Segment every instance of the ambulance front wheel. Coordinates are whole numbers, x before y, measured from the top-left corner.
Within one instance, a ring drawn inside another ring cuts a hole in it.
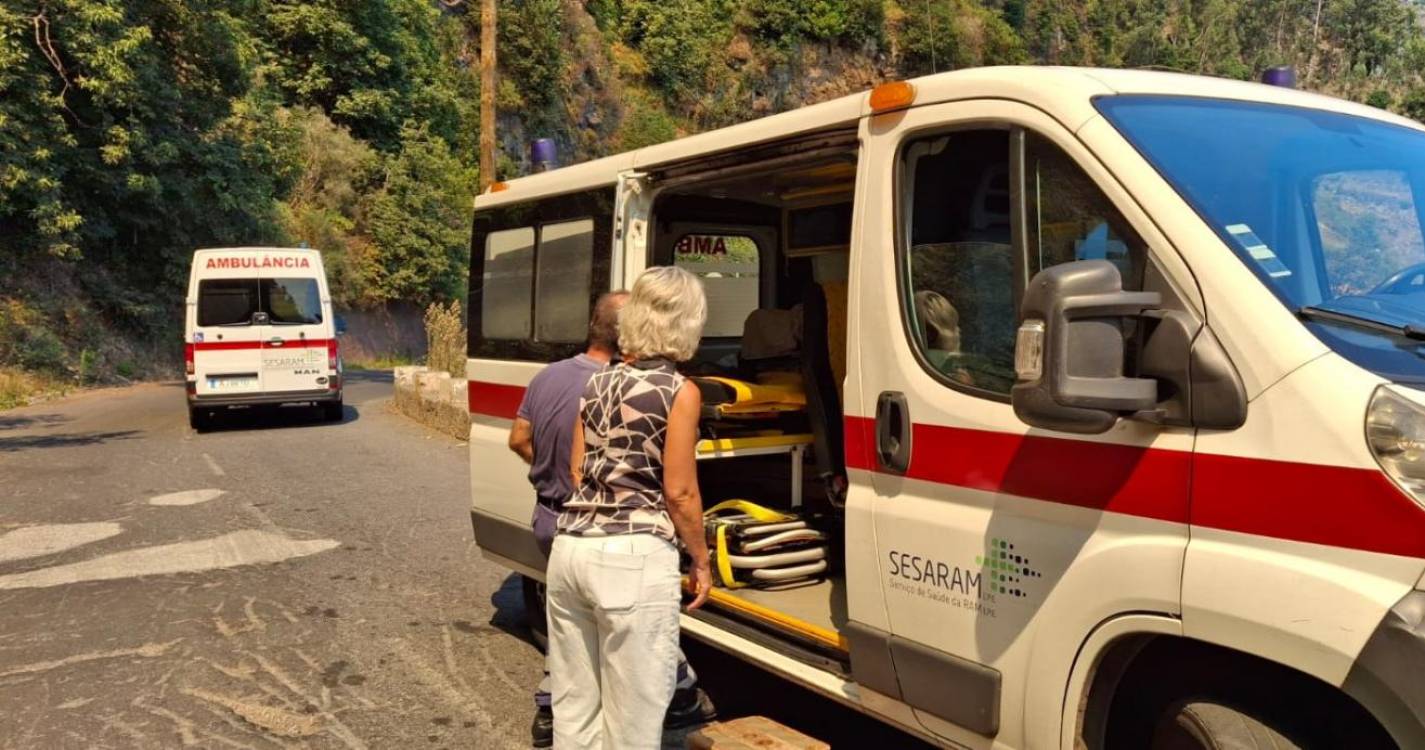
[[[1110,652],[1102,662],[1108,666],[1096,677],[1084,721],[1084,743],[1094,750],[1382,750],[1397,746],[1367,710],[1336,687],[1284,665],[1201,641],[1156,637],[1146,643],[1127,640],[1123,651]]]

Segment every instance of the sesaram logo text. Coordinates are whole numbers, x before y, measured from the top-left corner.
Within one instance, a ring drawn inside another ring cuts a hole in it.
[[[998,598],[1023,599],[1029,595],[1025,580],[1042,577],[1040,573],[1029,565],[1029,560],[1006,539],[990,538],[982,554],[975,556],[974,567],[961,566],[926,556],[895,550],[888,552],[888,589],[960,609],[972,611],[984,617],[995,617]]]
[[[291,256],[263,256],[259,257],[248,256],[244,257],[212,257],[207,260],[206,269],[261,269],[270,268],[293,269],[303,269],[310,268],[310,259],[305,257]]]

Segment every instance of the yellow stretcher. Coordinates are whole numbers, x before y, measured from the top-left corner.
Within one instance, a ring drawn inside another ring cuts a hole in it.
[[[760,375],[757,382],[717,376],[700,376],[695,378],[703,394],[705,416],[716,418],[741,419],[755,419],[773,417],[780,413],[806,410],[806,397],[800,374],[787,372],[771,372]]]

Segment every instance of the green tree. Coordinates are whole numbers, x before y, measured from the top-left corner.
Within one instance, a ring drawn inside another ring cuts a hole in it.
[[[387,161],[382,187],[368,199],[363,218],[374,251],[366,270],[370,303],[399,299],[423,303],[460,297],[465,284],[463,270],[468,246],[471,199],[475,188],[475,171],[456,158],[445,141],[422,126],[407,125],[400,133],[401,150]]]
[[[821,41],[839,41],[858,46],[869,41],[880,41],[883,32],[884,10],[880,0],[743,0],[739,24],[761,38],[778,45],[789,46],[805,39]]]
[[[563,0],[504,0],[499,7],[499,21],[497,27],[500,70],[513,93],[525,124],[538,131],[545,132],[565,126],[568,114],[563,106],[568,89],[565,72],[569,60],[562,41],[567,32],[564,26],[565,10]],[[470,18],[479,21],[472,13]]]
[[[985,65],[1017,64],[1029,61],[1028,54],[1022,40],[1000,15],[970,0],[951,0],[942,2],[928,3],[909,2],[902,6],[904,14],[899,35],[901,47],[902,66],[910,76],[960,68]]]
[[[1334,0],[1327,4],[1327,15],[1323,23],[1339,46],[1344,73],[1369,76],[1381,73],[1404,47],[1415,22],[1411,8],[1399,0]]]
[[[238,16],[243,2],[213,2],[203,13],[178,3],[155,1],[55,0],[23,13],[0,9],[6,61],[0,81],[0,212],[6,219],[5,241],[21,252],[39,250],[67,259],[81,255],[120,271],[143,287],[175,281],[180,259],[196,245],[227,241],[272,239],[277,233],[273,197],[285,191],[296,173],[288,159],[294,136],[277,115],[277,102],[254,84],[249,59],[254,41]]]
[[[1400,112],[1406,116],[1419,121],[1425,122],[1425,86],[1418,85],[1406,94],[1400,104]]]
[[[454,142],[462,125],[462,112],[458,97],[463,88],[458,70],[443,52],[442,45],[451,43],[440,10],[427,0],[377,0],[355,3],[344,0],[266,0],[254,15],[263,19],[263,35],[274,80],[291,102],[319,107],[339,123],[348,126],[357,137],[370,141],[386,151],[398,148],[401,127],[408,118],[422,122],[449,142]]]
[[[301,163],[306,166],[282,207],[284,227],[288,236],[322,252],[334,300],[340,306],[359,305],[367,301],[369,286],[366,271],[370,245],[357,229],[362,201],[379,184],[381,157],[368,144],[352,136],[347,128],[335,124],[319,110],[298,108],[294,113],[294,121],[301,134]]]
[[[695,99],[703,90],[709,65],[717,58],[715,52],[725,46],[732,29],[727,6],[717,0],[626,0],[622,12],[622,37],[629,46],[639,51],[648,63],[650,80],[672,98],[687,101]]]

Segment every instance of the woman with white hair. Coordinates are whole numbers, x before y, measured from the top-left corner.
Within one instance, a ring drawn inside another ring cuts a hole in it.
[[[707,599],[711,578],[695,464],[695,447],[701,399],[698,389],[674,369],[695,354],[708,311],[702,283],[684,269],[657,266],[639,276],[619,317],[619,342],[624,361],[592,375],[583,396],[574,431],[571,466],[574,490],[560,516],[547,570],[549,653],[555,748],[635,750],[660,747],[664,714],[673,695],[678,654],[680,581],[678,539],[690,557],[695,609]]]

